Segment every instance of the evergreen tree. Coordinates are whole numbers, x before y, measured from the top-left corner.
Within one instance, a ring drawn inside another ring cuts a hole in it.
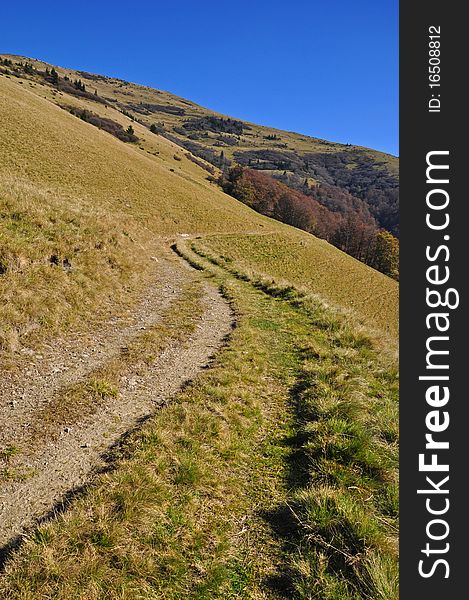
[[[50,72],[51,82],[55,85],[57,85],[59,80],[59,77],[57,72],[54,67]]]
[[[86,91],[86,87],[84,83],[80,80],[82,79],[77,79],[79,80],[75,80],[74,83],[75,88],[79,90],[84,92]]]

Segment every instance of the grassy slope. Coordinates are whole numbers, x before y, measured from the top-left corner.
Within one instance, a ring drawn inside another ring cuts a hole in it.
[[[213,274],[236,310],[237,328],[215,364],[161,411],[116,454],[115,470],[100,477],[69,511],[52,523],[42,526],[15,556],[0,584],[0,593],[9,598],[117,599],[122,598],[314,598],[393,600],[396,596],[396,428],[395,369],[374,352],[366,338],[356,333],[316,302],[272,296],[208,263],[181,246],[182,253]]]
[[[4,156],[0,173],[20,173],[30,182],[61,193],[73,194],[78,201],[86,202],[119,212],[119,216],[140,220],[155,232],[166,235],[183,231],[241,231],[249,227],[259,229],[263,219],[253,217],[255,213],[243,209],[238,203],[231,201],[202,178],[203,170],[188,161],[181,173],[171,173],[165,160],[148,155],[132,145],[124,144],[105,133],[37,97],[31,90],[21,88],[19,83],[2,79],[2,122],[7,124],[2,130],[1,149]],[[174,145],[154,136],[141,126],[136,125],[136,133],[153,138],[163,154],[174,153]],[[111,109],[107,109],[108,116],[117,120],[123,117]],[[171,168],[177,164],[174,160]]]
[[[142,149],[124,144],[50,104],[50,89],[0,77],[0,107],[3,126],[0,132],[1,241],[5,271],[1,277],[3,335],[8,342],[20,331],[19,343],[63,329],[63,313],[75,326],[84,326],[85,315],[116,309],[116,298],[132,303],[154,265],[150,256],[163,254],[166,240],[182,232],[201,236],[193,248],[232,258],[220,268],[182,249],[214,276],[234,305],[238,325],[216,364],[159,413],[116,454],[116,470],[100,477],[66,514],[38,530],[11,561],[0,584],[2,598],[223,598],[249,597],[394,598],[396,594],[396,410],[394,364],[338,313],[319,302],[271,282],[288,280],[336,306],[348,308],[347,298],[355,298],[358,318],[372,328],[380,327],[375,315],[395,333],[396,284],[316,238],[260,216],[206,182],[204,171],[189,161],[174,161],[175,146],[136,125]],[[70,260],[73,270],[50,267],[50,255]],[[256,271],[271,276],[264,284],[254,279]],[[108,117],[124,119],[108,107]]]
[[[0,83],[2,129],[0,133],[0,178],[2,210],[2,276],[3,307],[1,341],[3,348],[18,348],[21,337],[33,331],[36,337],[43,327],[55,329],[80,317],[80,305],[86,311],[118,293],[124,302],[138,283],[152,266],[150,257],[159,252],[156,236],[160,238],[182,233],[194,234],[275,232],[277,243],[272,248],[272,256],[289,245],[296,259],[285,268],[277,260],[259,264],[259,257],[269,251],[261,243],[255,248],[250,241],[242,242],[244,261],[274,277],[292,278],[335,305],[349,305],[348,298],[361,317],[373,328],[384,326],[392,333],[396,332],[397,284],[310,235],[263,217],[223,193],[205,178],[206,172],[180,153],[181,161],[173,159],[179,150],[170,142],[135,124],[136,133],[142,138],[138,146],[125,144],[62,110],[49,101],[51,89],[26,81],[10,80],[2,75]],[[51,268],[48,259],[55,255],[71,263],[74,268],[70,273]],[[125,124],[125,117],[116,111],[93,104],[93,109]],[[332,272],[338,284],[330,285]],[[50,295],[49,287],[54,287],[57,295]],[[88,102],[65,98],[65,102]]]
[[[3,126],[0,133],[0,187],[1,219],[0,223],[1,315],[0,345],[5,349],[17,350],[26,337],[39,337],[42,330],[57,332],[62,328],[81,320],[100,306],[110,305],[117,296],[124,302],[131,302],[156,264],[150,259],[163,251],[157,237],[185,232],[263,230],[264,220],[219,192],[202,178],[204,171],[188,160],[176,162],[172,158],[175,149],[168,141],[157,139],[160,155],[155,156],[123,143],[70,115],[14,81],[0,78],[0,109]],[[181,174],[171,172],[172,163],[180,165]],[[61,267],[65,259],[73,268],[68,272]],[[50,264],[56,256],[60,265]]]
[[[198,105],[168,92],[110,77],[101,77],[97,80],[87,79],[78,71],[71,69],[55,66],[60,76],[68,75],[72,80],[81,78],[90,91],[98,90],[99,95],[115,100],[118,106],[127,110],[137,118],[149,125],[156,122],[164,122],[166,129],[170,132],[174,126],[181,126],[186,119],[214,115],[223,117],[227,116]],[[353,152],[358,149],[363,150],[375,161],[384,165],[393,174],[398,175],[398,159],[394,156],[371,149],[357,146],[337,143],[293,132],[289,132],[270,127],[247,123],[251,128],[240,136],[239,144],[235,146],[224,146],[223,151],[227,157],[231,158],[234,151],[241,150],[266,149],[278,149],[278,143],[286,143],[289,149],[302,154],[308,152]],[[127,106],[140,103],[168,105],[185,110],[185,115],[175,115],[156,111],[149,115],[142,114]],[[32,60],[28,58],[5,54],[1,55],[14,61],[25,60],[32,62],[33,66],[40,69],[53,66],[40,60]],[[217,136],[210,133],[208,138],[197,140],[201,144],[220,152],[220,147],[216,145]],[[270,135],[277,135],[281,140],[269,140],[264,138]],[[176,137],[181,137],[176,133]]]
[[[330,245],[326,242],[310,236],[305,237],[301,231],[291,228],[287,231],[253,235],[207,236],[198,242],[199,247],[221,257],[224,262],[265,277],[269,277],[278,282],[284,280],[306,291],[313,292],[338,308],[360,317],[363,324],[377,329],[395,340],[397,332],[398,287],[394,281],[357,261],[343,253],[338,254],[331,262]]]

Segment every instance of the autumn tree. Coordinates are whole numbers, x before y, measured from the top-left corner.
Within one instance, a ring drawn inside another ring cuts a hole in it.
[[[370,263],[373,267],[387,275],[397,280],[399,279],[399,240],[389,232],[385,230],[380,230],[376,236],[373,257]]]
[[[246,204],[258,212],[306,231],[328,241],[348,254],[398,280],[399,242],[393,235],[385,230],[378,231],[375,219],[363,203],[346,192],[336,193],[336,189],[331,186],[322,186],[310,189],[308,195],[254,169],[244,168],[238,165],[224,172],[219,181],[224,191]],[[327,195],[329,206],[322,205]]]
[[[368,262],[369,257],[373,254],[373,246],[375,241],[376,231],[376,226],[371,222],[367,222],[362,219],[360,215],[355,212],[348,212],[342,218],[332,240],[334,244],[345,252],[363,262]]]

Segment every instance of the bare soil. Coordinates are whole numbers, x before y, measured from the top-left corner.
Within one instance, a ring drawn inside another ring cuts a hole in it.
[[[19,451],[17,455],[1,459],[0,494],[0,547],[5,547],[21,537],[40,519],[61,503],[65,498],[91,480],[94,474],[105,466],[109,449],[126,433],[170,400],[185,382],[192,379],[222,345],[232,326],[233,316],[228,304],[214,287],[203,282],[203,311],[194,332],[184,341],[171,341],[154,361],[144,375],[125,378],[118,397],[110,400],[94,414],[84,416],[80,422],[55,433],[53,441],[45,439],[38,445],[22,447],[21,443],[28,440],[28,430],[54,396],[65,386],[86,380],[88,374],[111,358],[145,328],[159,322],[165,311],[180,294],[183,287],[198,275],[179,262],[165,259],[155,265],[155,280],[142,297],[140,304],[126,314],[112,317],[98,330],[56,341],[39,354],[24,348],[28,360],[20,373],[0,372],[0,448],[16,447]]]

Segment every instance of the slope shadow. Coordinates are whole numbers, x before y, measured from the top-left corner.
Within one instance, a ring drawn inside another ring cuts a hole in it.
[[[302,395],[309,385],[300,379],[290,390],[290,405],[293,409],[295,421],[295,432],[283,440],[283,444],[290,447],[291,451],[286,458],[286,468],[284,478],[284,484],[291,494],[306,487],[310,480],[309,469],[309,461],[304,446],[308,436],[300,430],[303,417],[301,399]],[[297,521],[289,505],[284,503],[270,510],[258,512],[259,516],[268,524],[274,537],[281,541],[282,557],[288,556],[298,545],[300,534]],[[276,573],[266,578],[263,583],[267,589],[271,590],[278,597],[291,599],[296,597],[293,582],[292,570],[286,558],[282,558]]]

